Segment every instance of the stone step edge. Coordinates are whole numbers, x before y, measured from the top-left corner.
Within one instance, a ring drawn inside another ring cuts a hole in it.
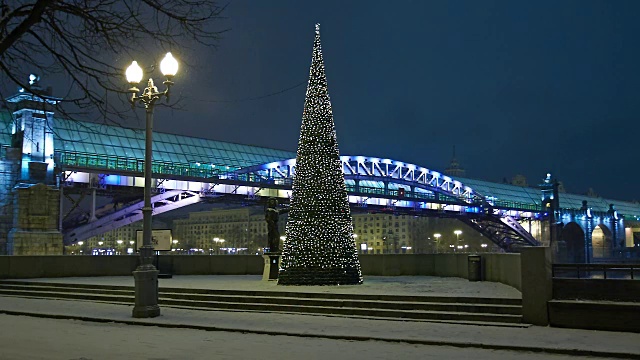
[[[481,321],[459,320],[424,319],[416,318],[398,318],[382,317],[359,315],[336,314],[326,313],[319,314],[315,313],[307,313],[280,311],[265,311],[245,309],[240,309],[236,310],[230,309],[223,309],[222,311],[239,312],[272,313],[279,313],[293,315],[298,315],[319,316],[345,318],[350,318],[372,320],[407,322],[422,322],[467,325],[490,326],[520,328],[527,328],[533,326],[530,324],[523,323],[497,322]],[[189,307],[177,305],[161,305],[163,307],[187,310],[194,309],[201,311],[220,311],[220,309],[204,307]]]
[[[293,315],[318,316],[365,319],[388,321],[415,322],[431,322],[455,324],[507,327],[527,328],[532,325],[519,322],[498,322],[448,319],[438,319],[403,317],[385,317],[365,315],[345,314],[318,312],[298,312],[279,310],[262,310],[239,308],[235,309],[223,307],[208,307],[186,306],[167,304],[158,304],[164,308],[173,308],[186,310],[209,311],[242,312],[269,313],[279,313]],[[133,301],[101,300],[81,298],[75,300],[98,303],[128,306],[133,306]],[[45,300],[71,300],[63,297],[58,298],[54,297],[48,298],[18,295],[0,295],[14,297]],[[460,313],[464,315],[470,313]]]
[[[308,298],[332,298],[336,296],[340,296],[353,299],[366,300],[400,301],[421,302],[430,302],[443,300],[453,302],[476,303],[514,305],[521,305],[521,299],[515,298],[470,297],[442,296],[424,296],[402,295],[368,294],[327,293],[274,291],[238,290],[230,289],[226,290],[218,289],[198,289],[166,287],[160,287],[159,292],[187,293],[200,294],[236,294],[239,296],[252,296],[251,294],[259,294],[254,296],[270,296],[285,297]],[[108,285],[82,284],[47,282],[37,282],[13,280],[0,280],[0,285],[5,284],[45,287],[61,287],[85,289],[130,290],[133,291],[134,286]]]
[[[30,298],[49,299],[68,299],[104,302],[115,301],[113,302],[134,304],[134,296],[121,296],[116,299],[112,297],[97,295],[91,295],[79,293],[46,293],[51,296],[39,296],[32,294],[20,294],[0,294],[0,296],[26,297]],[[409,315],[425,315],[468,316],[501,318],[507,320],[521,320],[521,315],[484,313],[443,311],[407,310],[379,309],[373,308],[368,310],[382,312],[395,313]],[[245,310],[256,310],[254,309],[245,309],[251,306],[256,307],[275,308],[279,311],[293,308],[314,310],[335,309],[360,311],[364,308],[333,307],[294,305],[268,304],[256,304],[224,302],[212,302],[211,304],[224,304],[230,307],[203,306],[193,306],[214,309],[225,309],[229,310],[242,309],[244,304]],[[177,302],[173,299],[165,299],[159,298],[159,305],[173,305],[162,302],[172,301]],[[182,300],[186,302],[201,303],[203,301],[194,301]],[[314,313],[312,312],[294,311],[296,313]],[[406,318],[404,317],[393,317],[389,316],[389,318]],[[277,310],[265,310],[264,311],[273,312]],[[75,296],[62,296],[64,295],[77,295]],[[325,312],[319,312],[317,314],[324,314]],[[235,308],[231,308],[232,305],[236,305]],[[117,299],[127,299],[128,301]]]
[[[369,308],[364,305],[375,305],[380,304],[393,305],[399,302],[344,299],[315,299],[301,298],[279,297],[252,297],[249,299],[264,301],[250,302],[236,302],[243,304],[259,304],[293,306],[323,306],[316,304],[289,304],[277,302],[281,299],[306,301],[311,302],[327,302],[326,307],[344,307],[344,305],[337,304],[333,305],[329,302],[360,302],[363,306],[349,306],[352,308]],[[484,311],[472,312],[467,313],[471,313],[504,314],[504,313],[492,311],[493,308],[500,308],[514,310],[521,309],[522,306],[497,304],[483,304],[473,303],[469,304],[456,302],[452,303],[434,302],[402,302],[403,305],[410,305],[414,304],[418,307],[441,306],[466,307],[476,307]],[[3,291],[20,291],[23,293],[27,291],[38,293],[57,294],[55,293],[68,294],[88,294],[85,292],[61,291],[59,290],[76,290],[72,288],[40,287],[36,289],[9,289],[0,287],[0,293]],[[175,297],[171,295],[183,296],[185,293],[171,293],[161,292],[159,298],[184,301],[205,301],[208,299],[197,299],[185,297]],[[235,303],[232,298],[247,298],[235,295],[215,295],[187,294],[199,297],[226,297],[232,299],[210,299],[211,302],[226,303]],[[128,291],[120,294],[93,292],[88,295],[92,296],[124,296],[129,297],[133,296],[133,291]],[[399,309],[391,307],[372,307],[377,309],[384,310],[410,311],[413,309]],[[275,300],[271,303],[267,300]],[[522,315],[520,314],[508,314],[511,315]]]
[[[522,320],[522,315],[486,313],[481,313],[458,311],[416,310],[402,310],[371,308],[333,307],[295,305],[265,304],[248,304],[244,303],[238,306],[238,303],[206,303],[212,306],[197,306],[197,302],[192,302],[197,307],[209,308],[213,310],[227,309],[230,310],[247,310],[277,312],[286,312],[302,314],[336,314],[354,316],[374,316],[383,318],[398,319],[429,319],[454,320],[452,319],[440,319],[444,317],[457,318],[461,320],[468,318],[478,318],[491,319],[497,322],[513,322],[520,323]],[[177,306],[181,306],[175,300],[169,301],[159,301],[160,305]]]
[[[572,299],[553,299],[548,302],[561,304],[565,304],[591,306],[615,306],[635,308],[640,308],[640,298],[637,302],[625,301],[620,301],[598,300],[594,300]]]

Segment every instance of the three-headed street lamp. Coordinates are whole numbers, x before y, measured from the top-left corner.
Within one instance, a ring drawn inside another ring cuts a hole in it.
[[[130,100],[133,109],[139,103],[143,104],[146,112],[146,129],[144,171],[144,205],[142,209],[143,215],[143,243],[140,249],[140,264],[133,273],[135,284],[135,305],[133,309],[133,317],[140,318],[156,317],[160,315],[160,309],[158,305],[158,271],[153,264],[153,255],[154,249],[151,244],[152,228],[151,188],[152,166],[152,145],[153,109],[156,101],[165,97],[168,103],[170,89],[173,84],[172,79],[178,69],[178,63],[169,51],[161,62],[160,69],[166,79],[163,83],[166,87],[165,91],[159,92],[152,79],[148,79],[147,86],[140,95],[140,90],[136,87],[142,80],[144,74],[142,69],[135,60],[126,70],[126,79],[132,86],[129,90],[132,94]]]

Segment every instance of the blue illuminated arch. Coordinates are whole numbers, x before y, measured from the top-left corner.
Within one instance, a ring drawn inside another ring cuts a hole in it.
[[[343,173],[346,180],[353,180],[357,181],[366,180],[400,184],[423,189],[458,199],[465,203],[477,205],[484,204],[485,198],[471,188],[448,176],[421,166],[394,160],[363,156],[341,156],[340,159]],[[292,181],[295,171],[296,158],[239,169],[233,173],[237,175],[251,175],[255,180],[270,181],[281,180]]]

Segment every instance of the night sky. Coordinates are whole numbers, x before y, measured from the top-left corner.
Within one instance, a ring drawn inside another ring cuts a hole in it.
[[[585,194],[590,187],[603,197],[626,200],[640,199],[637,180],[640,170],[634,162],[640,129],[640,20],[640,1],[295,1],[232,1],[226,10],[227,19],[216,23],[216,27],[229,29],[217,49],[175,49],[174,54],[191,65],[176,76],[174,90],[181,95],[185,111],[161,109],[156,110],[156,130],[295,151],[297,147],[316,22],[321,23],[322,46],[341,154],[377,156],[408,162],[441,171],[449,164],[455,144],[457,157],[469,177],[499,182],[522,173],[531,185],[537,185],[548,171],[563,182],[568,192]],[[257,100],[235,101],[286,91]]]

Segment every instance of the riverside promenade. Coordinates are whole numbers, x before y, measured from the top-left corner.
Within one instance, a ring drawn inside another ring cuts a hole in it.
[[[43,350],[42,358],[74,358],[95,359],[129,355],[130,358],[211,358],[210,346],[184,349],[182,353],[174,353],[181,337],[197,338],[201,336],[214,343],[220,357],[246,354],[269,355],[271,350],[285,358],[328,358],[332,352],[301,354],[314,348],[308,341],[329,342],[324,345],[338,350],[348,341],[348,348],[357,353],[339,352],[333,357],[349,359],[359,358],[366,353],[355,349],[361,345],[379,355],[389,351],[407,351],[406,358],[418,358],[423,354],[445,351],[440,356],[466,358],[471,348],[476,359],[507,358],[551,358],[566,359],[587,356],[602,358],[640,358],[640,334],[556,328],[516,324],[503,326],[400,319],[395,320],[363,317],[309,315],[278,312],[199,310],[162,306],[161,317],[149,319],[135,319],[131,317],[132,305],[74,300],[28,298],[17,296],[0,296],[0,322],[14,330],[0,340],[0,348],[7,350],[1,358],[20,358],[20,354],[36,354]],[[175,276],[170,279],[159,279],[160,291],[165,288],[307,292],[354,294],[500,298],[520,298],[518,290],[503,284],[488,282],[470,282],[466,279],[419,276],[403,277],[365,277],[364,285],[327,287],[278,286],[273,282],[261,281],[259,276]],[[133,286],[133,277],[89,277],[71,278],[30,279],[20,281],[78,284]],[[156,335],[144,341],[149,352],[144,354],[129,337],[130,347],[112,342],[112,333],[124,334],[133,332],[140,338]],[[268,336],[267,343],[284,343],[288,346],[283,353],[266,345],[260,348],[253,347],[250,338],[260,343]],[[33,334],[49,328],[61,331],[47,331],[39,341],[30,341]],[[46,346],[60,347],[61,357],[56,357],[46,352]],[[226,347],[237,349],[231,353],[223,353]],[[69,340],[74,345],[69,348],[63,346]],[[105,342],[114,346],[105,348]]]

